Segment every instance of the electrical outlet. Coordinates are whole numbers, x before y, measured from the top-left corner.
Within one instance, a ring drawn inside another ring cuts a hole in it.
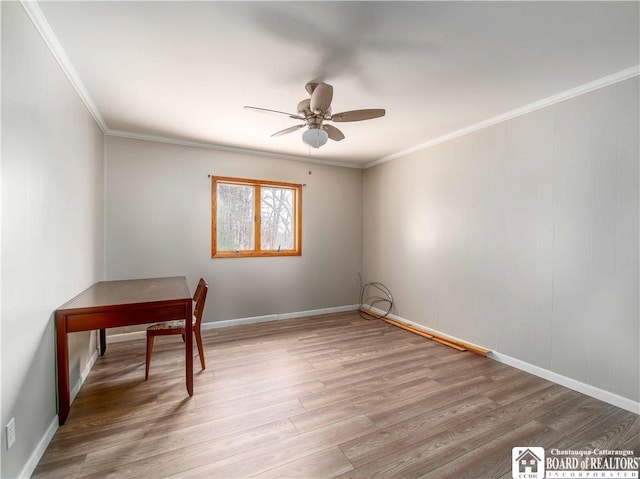
[[[7,423],[6,428],[6,432],[7,450],[9,450],[14,443],[16,438],[15,418],[13,418]]]

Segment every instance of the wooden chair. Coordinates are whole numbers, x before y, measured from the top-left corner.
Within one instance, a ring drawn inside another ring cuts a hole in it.
[[[185,320],[173,320],[155,324],[147,328],[146,333],[147,338],[146,351],[146,361],[145,380],[148,379],[154,340],[155,336],[166,335],[182,335],[184,340],[186,332]],[[205,370],[205,363],[201,333],[201,322],[207,294],[208,290],[208,282],[202,277],[197,286],[193,299],[195,304],[193,314],[193,332],[194,332],[202,369]]]

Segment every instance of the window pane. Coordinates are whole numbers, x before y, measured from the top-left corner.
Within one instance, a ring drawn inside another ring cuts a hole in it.
[[[217,188],[217,250],[233,251],[255,250],[254,211],[254,187],[250,186],[218,183]]]
[[[294,235],[295,231],[294,212],[294,190],[287,188],[267,187],[263,186],[261,189],[261,246],[262,250],[268,250],[277,251],[294,249]]]

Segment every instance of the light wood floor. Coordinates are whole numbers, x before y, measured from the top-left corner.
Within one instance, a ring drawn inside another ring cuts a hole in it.
[[[207,369],[201,372],[195,358],[195,396],[188,398],[184,385],[183,344],[179,337],[157,338],[149,382],[144,382],[144,341],[110,344],[105,357],[99,359],[74,402],[67,423],[58,430],[34,473],[33,478],[235,478],[239,477],[346,478],[511,478],[511,449],[519,445],[566,449],[640,449],[638,416],[486,358],[460,352],[376,320],[366,321],[355,312],[204,331]]]

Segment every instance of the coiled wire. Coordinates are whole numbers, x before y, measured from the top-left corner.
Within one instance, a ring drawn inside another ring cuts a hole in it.
[[[379,282],[369,282],[361,286],[359,302],[359,312],[361,317],[368,320],[372,319],[385,318],[390,314],[393,308],[393,298],[389,289],[383,284]],[[367,312],[372,310],[372,315]],[[383,314],[377,313],[382,310]],[[362,279],[360,276],[360,281],[362,285]],[[373,314],[374,307],[376,312]]]

